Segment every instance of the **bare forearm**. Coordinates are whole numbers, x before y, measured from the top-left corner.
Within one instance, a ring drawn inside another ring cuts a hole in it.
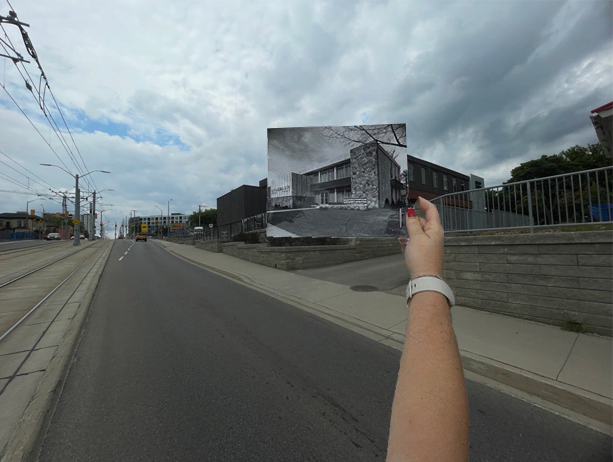
[[[450,311],[445,297],[435,292],[423,292],[415,295],[411,303],[405,345],[401,361],[398,382],[393,405],[388,450],[388,461],[468,461],[468,405],[464,378],[456,340],[452,327]]]

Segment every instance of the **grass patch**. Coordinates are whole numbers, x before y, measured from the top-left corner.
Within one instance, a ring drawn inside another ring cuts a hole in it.
[[[585,331],[583,324],[577,322],[569,321],[565,321],[562,327],[562,330],[570,331],[571,332],[584,333]]]

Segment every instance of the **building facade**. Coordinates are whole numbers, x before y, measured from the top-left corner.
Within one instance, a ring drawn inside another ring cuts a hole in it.
[[[24,211],[23,212],[9,213],[0,213],[0,239],[38,239],[43,237],[42,235],[44,227],[43,218],[34,214],[29,214]]]
[[[613,147],[613,101],[612,101],[591,111],[590,119],[591,119],[599,141],[606,156],[613,157],[612,151]]]
[[[407,154],[408,178],[409,187],[408,196],[409,205],[413,205],[419,196],[424,198],[430,200],[445,194],[464,191],[471,189],[471,178],[472,177]],[[477,182],[479,177],[475,177],[475,182]],[[481,178],[482,186],[483,188],[483,179]]]
[[[166,228],[167,225],[171,231],[174,229],[181,229],[186,227],[188,222],[188,216],[182,213],[171,213],[170,216],[164,215],[138,216],[129,218],[128,227],[129,232],[132,234],[141,232],[143,224],[147,226],[147,234],[154,235],[163,234],[163,232]]]
[[[339,206],[360,204],[367,208],[379,208],[401,204],[403,186],[400,180],[401,176],[400,166],[386,150],[374,141],[351,149],[348,158],[301,174],[293,172],[284,177],[276,177],[269,190],[269,210],[275,210],[310,207],[314,205],[324,205]]]
[[[265,227],[266,202],[267,194],[267,179],[260,180],[259,186],[243,185],[218,198],[217,199],[217,224],[219,237],[230,237],[239,233]]]

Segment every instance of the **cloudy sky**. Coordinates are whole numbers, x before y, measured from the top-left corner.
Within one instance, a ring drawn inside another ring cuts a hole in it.
[[[216,206],[216,198],[243,184],[255,184],[267,175],[267,127],[407,123],[408,153],[459,171],[484,176],[488,186],[502,183],[517,164],[576,145],[597,142],[589,117],[590,110],[612,100],[612,1],[397,1],[154,1],[10,0],[20,20],[31,25],[27,29],[55,96],[72,131],[78,152],[68,136],[70,151],[83,171],[102,169],[112,174],[90,174],[98,190],[114,189],[103,194],[109,221],[119,221],[136,208],[138,215],[165,213],[170,198],[170,211],[190,213],[200,205]],[[39,163],[65,164],[73,174],[78,169],[48,124],[13,63],[0,57],[0,82],[38,128],[40,135],[0,87],[0,152],[0,190],[26,191],[25,184],[38,191],[72,189],[72,178],[57,168],[41,167]],[[0,192],[0,211],[22,210],[33,196]],[[29,57],[16,27],[3,25],[20,54]],[[38,210],[59,211],[59,205],[48,200],[31,203]],[[24,65],[37,83],[39,72],[34,62]],[[5,0],[0,0],[0,15],[6,16],[10,8]],[[45,102],[52,108],[48,93]]]

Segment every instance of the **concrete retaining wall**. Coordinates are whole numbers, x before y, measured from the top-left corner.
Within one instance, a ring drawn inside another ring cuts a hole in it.
[[[222,253],[222,241],[216,240],[213,240],[209,241],[204,241],[196,242],[195,246],[200,249],[201,249],[217,253]]]
[[[348,245],[332,245],[289,247],[269,247],[263,244],[225,243],[221,245],[223,253],[256,263],[275,268],[286,270],[302,269],[326,266],[399,253],[400,247],[397,239],[363,239],[348,239]]]
[[[581,323],[587,331],[604,335],[612,336],[613,284],[613,234],[609,231],[599,232],[565,233],[548,233],[475,237],[449,237],[445,239],[445,279],[455,292],[457,304],[465,306],[560,326],[567,321]]]

